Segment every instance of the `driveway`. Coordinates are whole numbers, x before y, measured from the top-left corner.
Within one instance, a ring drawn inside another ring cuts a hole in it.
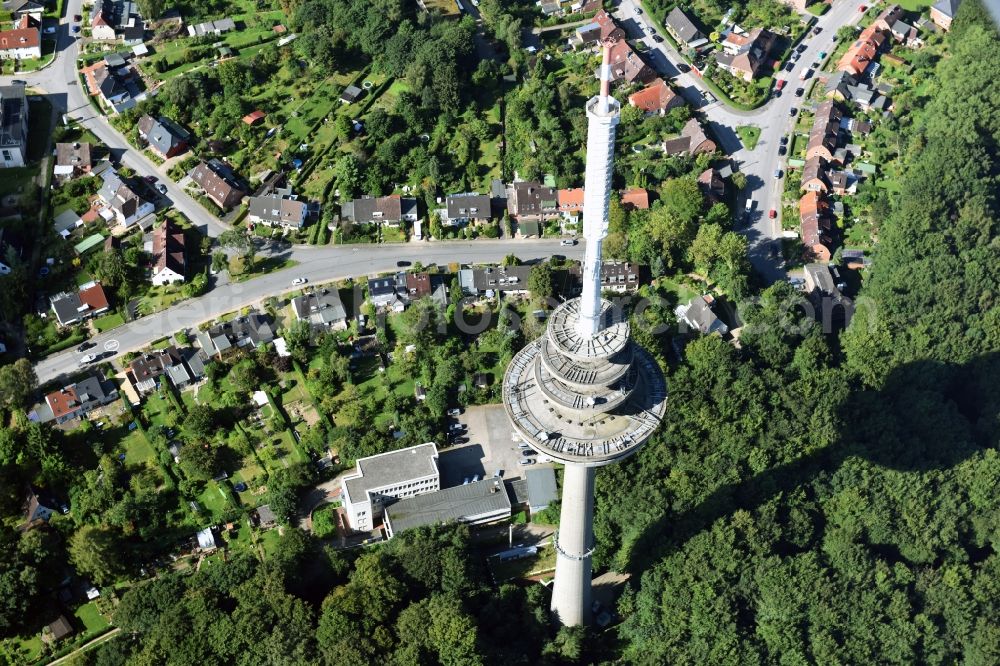
[[[457,420],[467,425],[468,444],[446,449],[441,452],[439,459],[442,487],[461,485],[463,481],[477,474],[481,478],[494,475],[497,470],[501,471],[504,479],[523,478],[523,468],[518,461],[524,456],[511,437],[512,429],[502,404],[468,407]]]

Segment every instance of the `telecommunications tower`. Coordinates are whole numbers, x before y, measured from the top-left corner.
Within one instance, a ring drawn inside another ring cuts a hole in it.
[[[651,356],[631,340],[629,323],[620,308],[601,298],[601,248],[608,231],[608,212],[616,128],[620,115],[620,104],[609,94],[611,42],[604,43],[600,94],[587,102],[588,132],[584,202],[584,236],[586,243],[581,297],[564,302],[552,313],[545,334],[522,349],[512,360],[503,381],[503,401],[514,430],[538,451],[565,465],[560,526],[554,538],[557,560],[551,607],[559,622],[565,625],[587,624],[591,611],[594,483],[596,468],[617,462],[636,452],[659,424],[666,407],[666,384],[661,370]]]

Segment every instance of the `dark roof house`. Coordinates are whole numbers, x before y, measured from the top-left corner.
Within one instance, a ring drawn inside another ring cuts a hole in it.
[[[217,159],[212,159],[207,162],[201,161],[189,174],[192,180],[205,192],[209,199],[222,209],[226,210],[234,206],[247,194],[246,190],[229,166]]]

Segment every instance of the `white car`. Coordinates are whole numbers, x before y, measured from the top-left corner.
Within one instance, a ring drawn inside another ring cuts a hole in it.
[[[453,417],[458,417],[461,413],[461,409],[457,408],[453,408],[453,409],[448,410],[447,415]]]
[[[96,354],[88,354],[83,356],[80,361],[80,365],[85,365],[94,362],[98,358]]]
[[[53,26],[51,26],[43,29],[43,33],[46,34],[55,34],[57,31],[57,27]]]
[[[561,247],[562,246],[574,246],[576,243],[576,241],[571,239],[565,239],[560,242]]]
[[[640,7],[636,6],[634,8],[634,12],[635,14],[640,15],[642,14],[642,10]]]
[[[295,279],[292,282],[293,285],[300,285],[305,284],[308,282],[308,278],[300,277]]]
[[[523,466],[531,465],[535,464],[535,460],[534,460],[530,458],[523,458],[519,460],[519,464]]]

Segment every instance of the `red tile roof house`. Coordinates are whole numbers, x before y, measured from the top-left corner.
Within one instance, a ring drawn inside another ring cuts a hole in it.
[[[662,78],[656,77],[649,86],[629,96],[628,101],[631,106],[638,108],[647,115],[665,115],[670,109],[684,105],[683,99],[673,91]]]
[[[649,194],[647,190],[643,188],[629,188],[622,193],[621,198],[621,205],[626,210],[645,210],[649,208]]]
[[[168,218],[152,233],[152,259],[153,257],[151,280],[152,284],[160,286],[184,281],[186,265],[185,254],[185,238],[183,232]]]
[[[818,192],[828,192],[829,186],[825,177],[825,164],[821,157],[816,157],[807,160],[803,168],[801,183],[801,189],[805,191]]]
[[[703,194],[710,203],[715,203],[721,201],[725,193],[725,184],[718,171],[714,168],[709,168],[702,172],[697,179],[700,188]]]
[[[837,64],[837,69],[857,76],[862,74],[866,69],[877,57],[880,50],[886,39],[886,33],[880,31],[876,25],[872,24],[861,33],[856,41],[851,45]]]
[[[930,10],[930,18],[936,25],[946,31],[950,30],[951,25],[960,3],[960,0],[940,0],[932,6]]]
[[[91,282],[82,286],[77,293],[62,293],[50,298],[50,305],[60,326],[68,326],[105,312],[109,309],[109,302],[100,282]]]
[[[46,405],[51,411],[53,419],[58,423],[63,423],[86,414],[96,408],[118,399],[118,390],[112,384],[102,382],[98,375],[91,375],[58,391],[46,395]]]
[[[236,179],[235,175],[229,167],[217,159],[213,159],[208,162],[200,162],[189,174],[192,180],[204,191],[208,198],[223,210],[227,210],[238,204],[247,193]]]
[[[816,110],[813,126],[810,133],[806,151],[806,159],[820,157],[827,161],[833,161],[838,143],[842,114],[835,104],[833,100],[827,100],[820,104]]]
[[[816,192],[807,192],[800,200],[799,204],[800,212],[800,225],[802,242],[815,260],[827,262],[831,259],[831,253],[829,247],[830,240],[828,234],[830,227],[830,221],[828,215],[828,206],[820,194]]]
[[[643,83],[650,82],[656,75],[654,70],[646,64],[625,40],[612,43],[610,56],[611,78],[612,83],[623,81],[627,83]]]
[[[560,212],[566,215],[572,215],[583,211],[584,196],[584,192],[583,188],[572,188],[570,189],[558,189],[557,196],[558,208]]]
[[[890,5],[877,17],[873,23],[878,29],[886,32],[890,32],[897,22],[901,21],[905,13],[904,9],[898,5]]]
[[[0,31],[0,59],[34,59],[41,58],[40,37],[40,31],[36,28],[26,28]]]
[[[252,126],[261,121],[267,116],[263,111],[259,110],[255,110],[242,118],[242,121],[246,124]]]

